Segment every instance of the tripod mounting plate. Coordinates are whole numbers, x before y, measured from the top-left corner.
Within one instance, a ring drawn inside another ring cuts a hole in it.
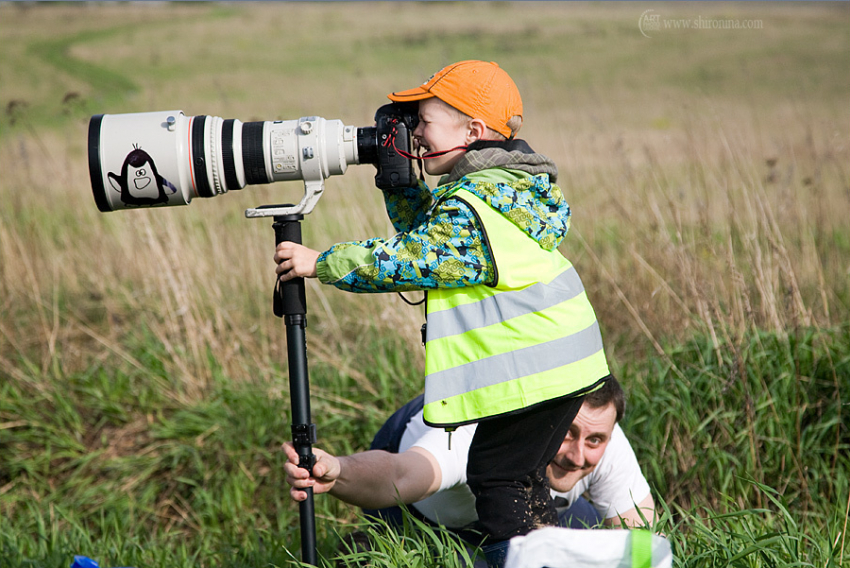
[[[324,183],[322,179],[309,181],[305,180],[305,193],[301,201],[296,205],[291,205],[274,207],[264,206],[245,210],[245,217],[251,218],[273,217],[298,214],[303,215],[310,214],[324,191]]]

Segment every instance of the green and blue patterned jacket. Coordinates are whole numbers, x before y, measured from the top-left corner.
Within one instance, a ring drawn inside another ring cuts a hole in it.
[[[507,217],[546,250],[552,250],[560,244],[569,229],[570,209],[556,182],[558,169],[549,159],[534,152],[522,139],[506,142],[475,142],[450,174],[441,179],[438,187],[431,191],[422,181],[417,187],[384,191],[386,209],[397,233],[390,237],[340,243],[319,255],[316,272],[321,282],[344,290],[356,292],[387,292],[470,286],[492,283],[492,263],[480,222],[465,203],[451,197],[460,188],[470,191]]]

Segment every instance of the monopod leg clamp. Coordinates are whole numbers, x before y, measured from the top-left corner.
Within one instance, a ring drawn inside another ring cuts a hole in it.
[[[316,458],[312,451],[311,447],[317,440],[317,433],[315,424],[292,424],[291,428],[293,440],[293,444],[299,456],[299,467],[306,469],[312,473],[312,468],[315,464]]]
[[[304,279],[299,277],[283,283],[277,280],[274,297],[274,312],[276,316],[284,318],[286,329],[290,392],[292,411],[292,434],[294,447],[299,456],[299,466],[311,472],[316,460],[311,447],[317,440],[315,424],[311,424],[308,369],[307,364],[305,331],[306,327],[306,300]],[[312,488],[306,488],[307,499],[299,503],[300,511],[302,562],[317,566],[315,515]],[[276,238],[276,245],[285,240],[301,244],[301,226],[302,214],[275,216],[273,226]]]

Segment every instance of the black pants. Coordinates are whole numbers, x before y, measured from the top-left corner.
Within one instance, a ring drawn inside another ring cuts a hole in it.
[[[476,498],[476,506],[481,530],[488,536],[488,542],[495,542],[526,534],[537,528],[558,525],[558,517],[551,495],[546,468],[556,454],[581,406],[584,396],[548,401],[518,413],[490,418],[479,423],[470,447],[467,468],[467,482]]]

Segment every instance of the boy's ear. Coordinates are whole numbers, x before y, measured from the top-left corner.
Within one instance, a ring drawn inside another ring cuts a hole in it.
[[[483,120],[476,118],[468,122],[468,133],[469,143],[484,139],[487,132],[487,127]]]

